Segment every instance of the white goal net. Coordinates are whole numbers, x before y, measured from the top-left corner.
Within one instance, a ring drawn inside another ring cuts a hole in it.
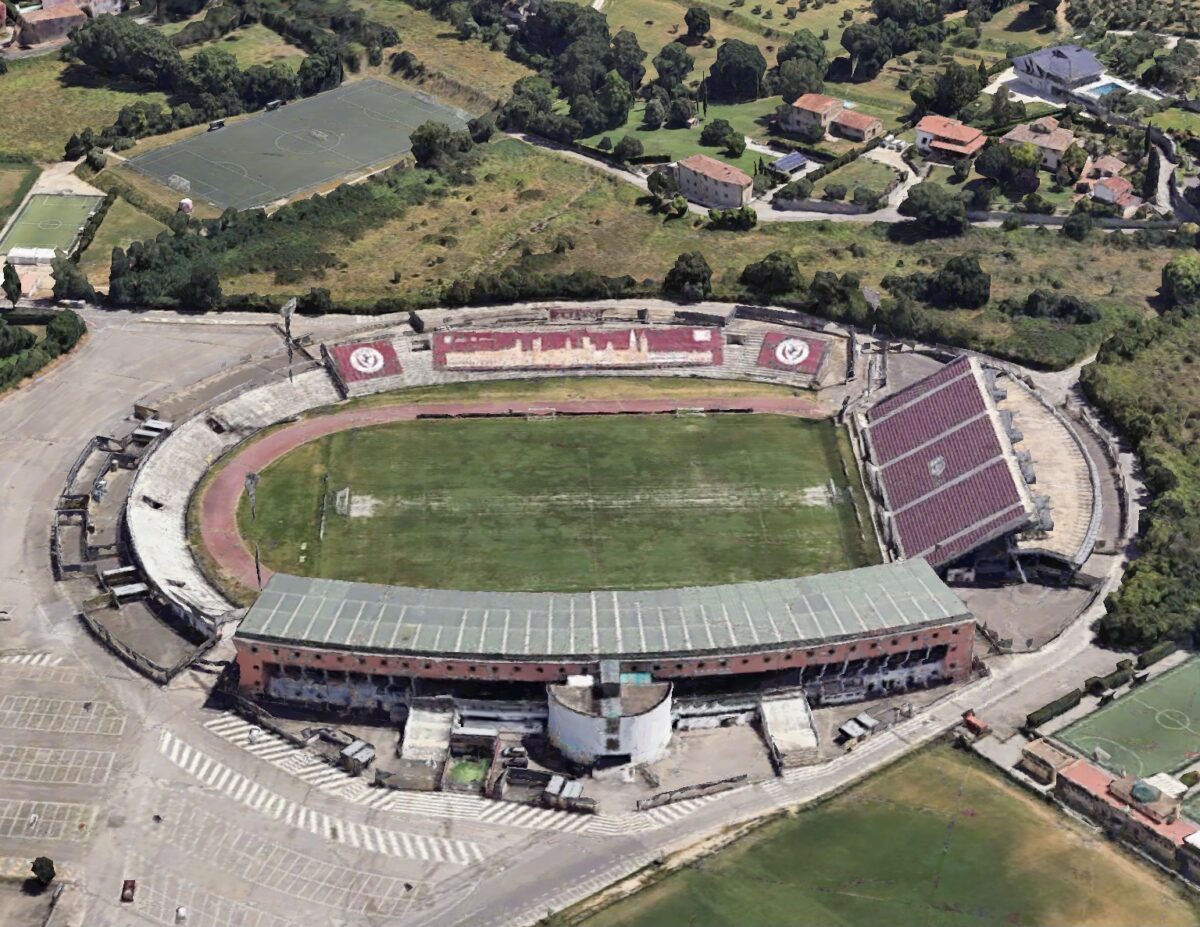
[[[191,186],[189,180],[177,174],[172,174],[167,181],[169,187],[178,192],[186,194],[191,192]]]

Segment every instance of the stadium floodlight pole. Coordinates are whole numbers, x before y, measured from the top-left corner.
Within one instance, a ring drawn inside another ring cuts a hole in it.
[[[293,297],[283,304],[280,311],[284,322],[284,330],[288,356],[289,383],[293,383],[293,345],[291,329],[291,325],[292,317],[298,304],[297,298]]]
[[[249,499],[252,521],[256,521],[256,490],[260,477],[257,472],[251,472],[246,474],[244,484]]]

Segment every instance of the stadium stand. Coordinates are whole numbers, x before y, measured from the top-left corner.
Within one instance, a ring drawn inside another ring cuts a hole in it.
[[[713,328],[630,328],[610,330],[600,328],[567,330],[438,332],[432,338],[433,364],[436,369],[465,370],[504,370],[655,367],[660,366],[719,366],[722,361],[723,336],[720,330]]]
[[[881,533],[899,558],[925,557],[936,567],[945,566],[992,540],[1038,525],[1052,527],[1047,500],[1034,500],[1026,480],[1033,480],[1032,461],[1014,452],[1013,443],[1022,439],[1013,424],[1012,413],[998,409],[997,400],[1005,395],[996,385],[994,372],[983,368],[975,357],[961,357],[908,387],[884,399],[858,417],[865,478],[878,497]]]

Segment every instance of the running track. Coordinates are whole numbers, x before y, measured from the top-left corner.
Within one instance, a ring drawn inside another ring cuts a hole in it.
[[[252,590],[258,586],[254,558],[239,532],[236,515],[247,474],[260,471],[297,447],[335,432],[432,416],[493,416],[538,414],[552,411],[565,414],[637,414],[669,413],[682,409],[715,412],[747,412],[782,414],[814,419],[828,417],[829,411],[813,400],[795,397],[765,397],[723,398],[718,396],[708,398],[524,402],[434,403],[393,405],[322,415],[289,425],[256,440],[236,453],[218,472],[200,500],[200,532],[203,545],[225,576]],[[263,565],[261,570],[264,583],[273,572]]]

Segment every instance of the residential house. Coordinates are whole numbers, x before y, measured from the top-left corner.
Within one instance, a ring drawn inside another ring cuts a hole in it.
[[[17,41],[20,46],[32,46],[65,38],[70,31],[87,21],[87,15],[73,2],[65,2],[21,14]]]
[[[916,124],[916,147],[922,155],[944,155],[952,158],[973,157],[987,143],[987,137],[978,129],[968,126],[957,120],[937,115],[926,115]]]
[[[1086,815],[1113,836],[1143,851],[1165,865],[1174,868],[1186,839],[1200,831],[1200,827],[1180,816],[1178,799],[1169,799],[1157,788],[1142,780],[1131,777],[1118,778],[1085,760],[1079,760],[1059,770],[1057,775],[1055,793],[1063,803]]]
[[[713,208],[735,208],[749,204],[753,183],[751,177],[736,167],[703,154],[697,154],[681,160],[675,166],[676,178],[683,196],[690,201]]]
[[[1076,185],[1077,192],[1090,193],[1096,182],[1104,179],[1118,177],[1127,167],[1124,161],[1114,156],[1105,154],[1095,159],[1089,157],[1085,162]]]
[[[782,130],[795,134],[808,132],[837,135],[853,141],[862,142],[869,141],[884,134],[883,122],[875,117],[846,108],[843,102],[823,94],[809,93],[801,96],[787,109],[781,120]]]
[[[1135,195],[1133,184],[1124,177],[1115,176],[1100,179],[1092,185],[1092,197],[1101,202],[1113,205],[1119,208],[1121,217],[1126,218],[1132,216],[1145,201]]]
[[[1057,171],[1063,155],[1076,141],[1074,133],[1060,125],[1054,117],[1046,116],[1029,123],[1018,125],[1001,138],[1004,145],[1031,144],[1041,153],[1041,167],[1051,171]]]
[[[1104,66],[1092,52],[1076,45],[1065,45],[1046,48],[1014,58],[1014,70],[1018,79],[1033,89],[1054,99],[1061,98],[1101,78],[1104,73]]]

